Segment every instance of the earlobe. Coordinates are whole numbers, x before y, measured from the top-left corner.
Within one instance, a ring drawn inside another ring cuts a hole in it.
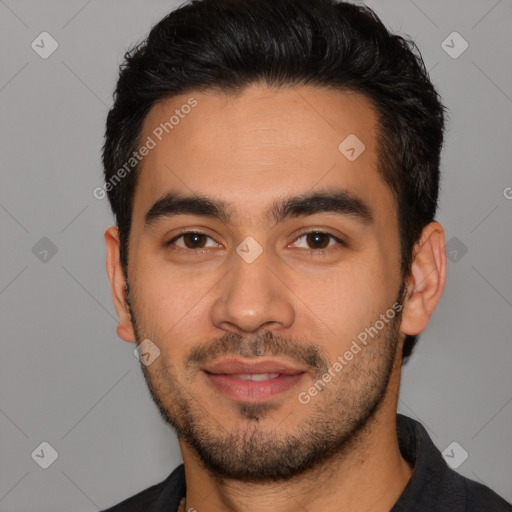
[[[444,289],[446,278],[446,257],[444,228],[437,222],[432,222],[423,229],[419,242],[415,246],[413,259],[407,285],[407,293],[404,303],[401,326],[402,333],[409,335],[416,335],[423,331],[441,298]]]
[[[126,295],[126,280],[120,260],[120,242],[118,228],[113,226],[106,230],[104,235],[107,253],[106,264],[106,269],[110,283],[111,291],[114,304],[118,317],[117,333],[120,338],[128,342],[135,342],[136,339],[131,319],[130,311]]]

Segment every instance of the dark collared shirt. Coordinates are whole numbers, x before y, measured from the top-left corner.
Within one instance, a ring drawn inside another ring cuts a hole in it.
[[[512,512],[512,506],[487,487],[460,475],[449,467],[422,425],[411,418],[397,414],[397,432],[400,449],[403,456],[413,467],[413,473],[404,491],[390,512]],[[187,493],[183,463],[175,469],[165,480],[139,493],[104,512],[177,512],[181,498]]]

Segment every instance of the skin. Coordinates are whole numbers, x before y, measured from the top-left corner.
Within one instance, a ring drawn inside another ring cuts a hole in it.
[[[128,269],[131,309],[125,289],[127,283],[119,259],[120,244],[116,226],[106,230],[107,271],[119,320],[117,331],[122,340],[133,342],[148,338],[160,349],[160,355],[150,366],[142,366],[149,388],[162,413],[177,427],[187,480],[187,510],[192,506],[200,512],[325,510],[389,511],[405,487],[413,471],[399,452],[395,423],[402,361],[401,354],[404,337],[423,331],[441,297],[446,277],[444,228],[436,221],[426,226],[415,248],[411,272],[404,281],[400,273],[400,249],[395,198],[377,171],[377,116],[368,99],[358,94],[307,86],[277,89],[255,84],[236,94],[193,92],[159,102],[149,113],[142,128],[141,141],[193,96],[199,104],[143,159],[134,202]],[[257,481],[218,474],[206,467],[196,449],[182,432],[194,427],[197,434],[209,434],[222,446],[231,434],[233,464],[242,456],[244,434],[253,436],[255,453],[268,442],[278,443],[296,435],[305,439],[335,436],[341,441],[308,470],[285,479]],[[199,365],[186,363],[193,350],[219,347],[219,340],[229,341],[223,354],[239,354],[254,358],[256,346],[277,361],[305,370],[299,384],[261,404],[243,404],[224,395],[210,385]],[[276,224],[266,213],[275,200],[306,193],[344,189],[369,204],[375,221],[366,225],[353,216],[324,212],[288,218]],[[358,333],[374,323],[395,303],[402,285],[406,286],[402,312],[392,331],[391,323],[306,405],[300,403],[297,394],[310,388],[319,376],[299,353],[298,347],[316,347],[319,361],[329,365],[348,350]],[[204,195],[228,204],[232,215],[228,222],[188,213],[161,219],[145,228],[144,217],[153,204],[168,191]],[[349,161],[337,148],[349,134],[356,134],[367,148],[355,161]],[[192,228],[207,234],[204,249],[189,249],[182,238],[166,248],[165,243]],[[264,250],[254,262],[248,264],[235,250],[250,235]],[[301,234],[313,230],[343,238],[344,246],[329,238],[328,248],[318,249]],[[288,344],[272,344],[286,339]]]

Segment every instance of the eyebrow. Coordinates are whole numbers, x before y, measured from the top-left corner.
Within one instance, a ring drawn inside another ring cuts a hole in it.
[[[268,212],[268,217],[278,223],[288,218],[313,215],[319,213],[331,213],[351,217],[363,224],[368,225],[374,223],[374,216],[369,205],[362,200],[346,190],[328,190],[288,197],[275,201]],[[145,227],[149,227],[166,218],[186,214],[201,216],[215,219],[227,224],[232,218],[231,210],[226,202],[205,196],[197,195],[183,195],[171,192],[166,194],[155,202],[146,214],[144,218]]]

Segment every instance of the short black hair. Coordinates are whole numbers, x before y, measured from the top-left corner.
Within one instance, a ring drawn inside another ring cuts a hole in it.
[[[404,279],[409,273],[414,248],[424,226],[433,221],[437,209],[440,155],[443,142],[445,109],[432,83],[416,45],[407,38],[389,32],[370,7],[333,0],[193,0],[168,14],[154,26],[146,39],[126,52],[114,95],[114,103],[107,118],[103,160],[106,188],[119,231],[121,243],[121,263],[126,276],[128,267],[128,242],[138,170],[137,165],[120,180],[118,172],[123,167],[140,144],[141,127],[149,111],[158,101],[191,91],[221,91],[236,94],[249,85],[258,83],[274,86],[311,85],[361,93],[373,104],[379,119],[378,152],[380,173],[396,198],[401,248],[401,271]],[[408,358],[416,341],[416,336],[407,336],[402,355]]]

